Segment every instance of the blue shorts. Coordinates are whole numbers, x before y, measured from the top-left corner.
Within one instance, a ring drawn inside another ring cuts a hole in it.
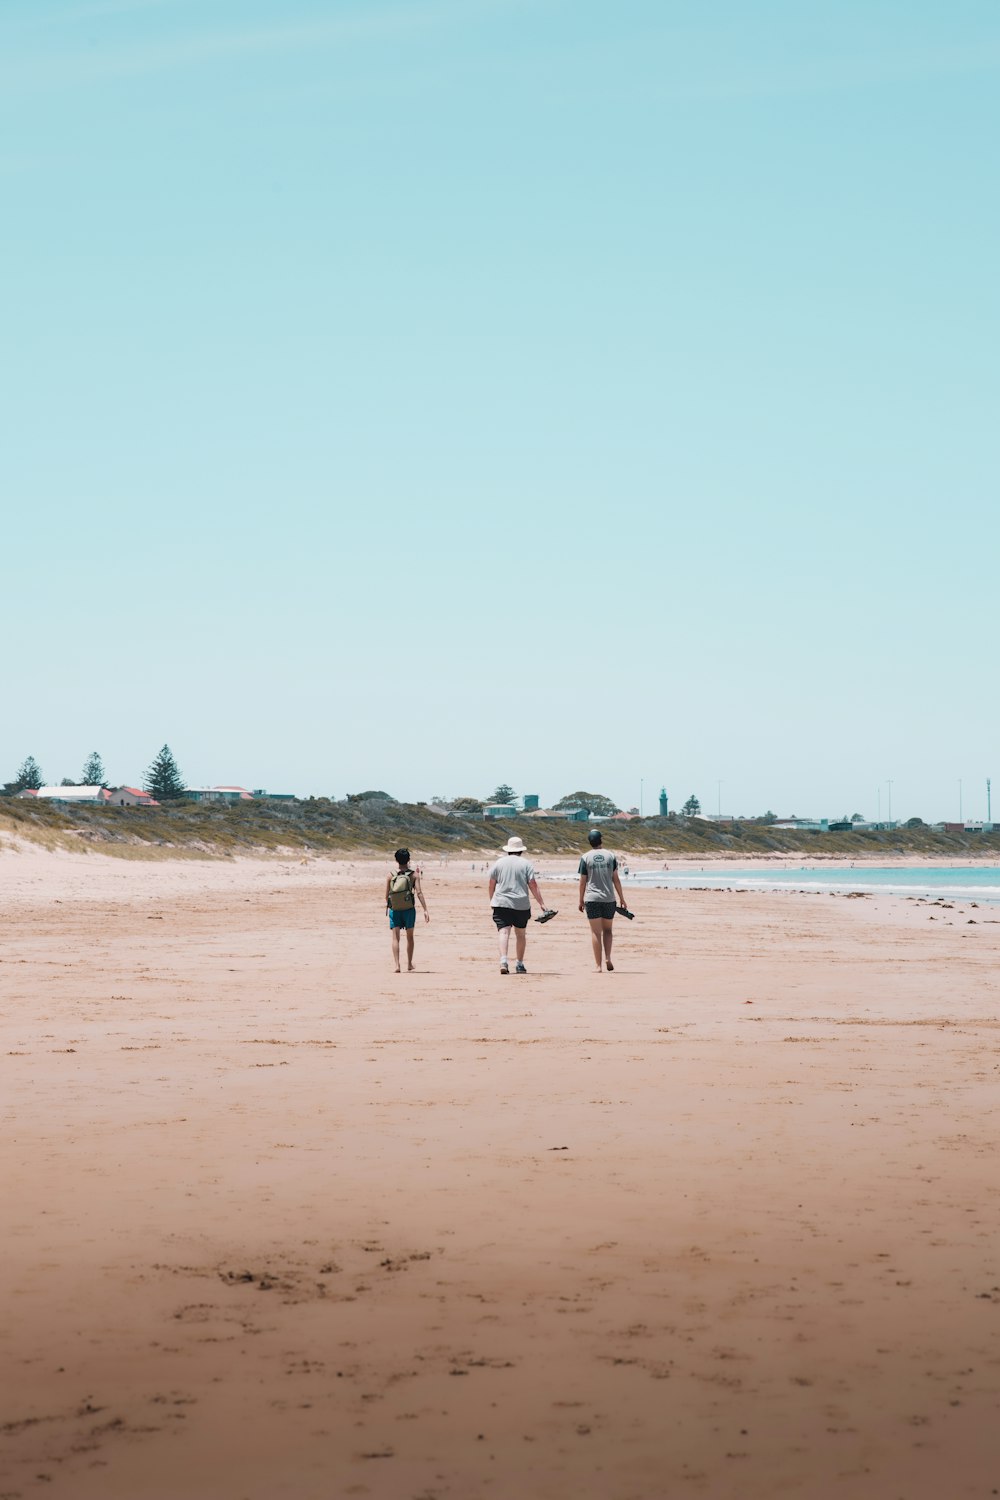
[[[389,909],[389,921],[390,929],[402,929],[411,930],[415,927],[416,907],[397,910]]]

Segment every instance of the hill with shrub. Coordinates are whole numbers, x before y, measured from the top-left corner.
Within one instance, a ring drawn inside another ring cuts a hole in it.
[[[377,796],[340,802],[319,798],[284,802],[252,801],[232,805],[180,802],[154,809],[83,805],[65,809],[34,800],[0,799],[0,835],[54,848],[89,849],[125,857],[213,857],[288,852],[385,856],[402,843],[423,855],[492,854],[515,832],[534,854],[570,855],[585,845],[587,826],[554,818],[535,817],[485,822],[481,816],[448,816],[425,805],[399,803]],[[927,827],[834,832],[775,830],[760,820],[720,826],[697,818],[652,817],[604,827],[608,847],[647,857],[752,858],[776,853],[844,859],[872,859],[923,855],[949,861],[1000,856],[1000,834],[937,833]]]

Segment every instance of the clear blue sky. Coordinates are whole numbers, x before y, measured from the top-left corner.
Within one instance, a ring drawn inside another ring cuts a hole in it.
[[[501,778],[548,800],[582,785],[630,805],[665,782],[676,806],[691,792],[729,812],[876,813],[876,787],[892,776],[894,815],[955,816],[960,776],[966,815],[983,814],[985,776],[1000,770],[995,660],[998,545],[1000,11],[994,0],[756,0],[409,0],[7,0],[0,12],[0,169],[3,344],[4,652],[0,781],[33,752],[51,780],[75,774],[95,746],[113,779],[135,781],[167,740],[188,779],[332,794],[378,786],[406,798],[488,791]]]

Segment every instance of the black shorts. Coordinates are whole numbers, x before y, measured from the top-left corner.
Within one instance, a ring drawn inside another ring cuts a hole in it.
[[[613,920],[617,908],[615,902],[599,901],[585,902],[585,910],[588,920],[600,919],[605,920]]]
[[[498,906],[492,909],[493,920],[498,929],[509,927],[513,927],[517,929],[525,929],[530,916],[530,910]]]

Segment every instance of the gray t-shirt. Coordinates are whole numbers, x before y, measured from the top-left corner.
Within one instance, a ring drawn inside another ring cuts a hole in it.
[[[490,906],[526,910],[530,909],[529,883],[536,878],[534,869],[522,855],[506,855],[497,860],[490,872],[490,879],[496,882],[496,888]]]
[[[592,849],[581,857],[578,874],[587,876],[587,881],[584,894],[584,902],[618,902],[612,878],[618,866],[616,856],[609,851],[602,849]]]

